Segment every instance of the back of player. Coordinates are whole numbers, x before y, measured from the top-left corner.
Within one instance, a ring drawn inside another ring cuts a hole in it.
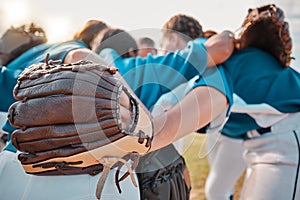
[[[288,26],[284,19],[283,10],[271,4],[250,10],[243,26],[245,31],[241,33],[241,37],[240,50],[235,52],[224,64],[224,70],[232,82],[237,101],[232,108],[232,112],[222,131],[222,134],[239,139],[244,139],[244,158],[250,173],[246,178],[243,187],[242,199],[299,199],[299,164],[300,146],[299,142],[300,132],[299,122],[300,118],[300,74],[289,67],[291,50],[291,41],[288,31]]]

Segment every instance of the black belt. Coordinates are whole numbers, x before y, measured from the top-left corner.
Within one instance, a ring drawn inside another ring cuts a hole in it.
[[[268,127],[264,128],[256,129],[256,131],[262,135],[266,133],[272,132],[271,131],[271,127]]]
[[[4,134],[0,137],[0,141],[4,143],[5,145],[8,139],[8,134],[6,133],[2,133]],[[1,136],[1,132],[0,130],[0,134]]]

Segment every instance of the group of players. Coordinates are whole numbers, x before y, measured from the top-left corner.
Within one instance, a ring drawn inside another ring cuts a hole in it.
[[[1,99],[1,111],[5,112],[14,100],[12,96],[12,90],[16,82],[17,75],[30,65],[43,61],[46,53],[50,53],[50,59],[56,60],[61,59],[65,64],[85,59],[117,66],[126,81],[147,108],[152,110],[156,132],[152,145],[151,152],[142,157],[136,171],[140,189],[134,189],[128,179],[121,183],[122,193],[117,192],[111,172],[103,193],[102,199],[188,199],[191,187],[183,157],[177,151],[171,143],[186,135],[203,127],[200,131],[207,132],[207,142],[209,153],[210,173],[206,182],[206,199],[232,199],[235,182],[247,166],[247,175],[243,186],[242,199],[298,199],[300,190],[298,182],[299,165],[300,105],[300,74],[283,63],[270,51],[277,48],[273,38],[255,31],[250,32],[251,38],[249,47],[234,50],[234,38],[231,32],[225,31],[219,34],[212,31],[204,32],[198,21],[186,15],[175,15],[164,25],[161,46],[165,54],[158,56],[150,54],[143,58],[138,56],[137,45],[130,34],[110,27],[102,21],[94,20],[87,22],[83,29],[74,35],[74,40],[56,44],[45,44],[45,40],[40,40],[44,33],[33,25],[27,32],[32,29],[38,42],[33,46],[26,41],[18,45],[14,43],[8,48],[0,47],[1,69]],[[37,176],[25,174],[18,160],[16,150],[9,141],[4,150],[0,155],[0,180],[1,196],[5,199],[93,199],[96,185],[99,175]],[[257,13],[272,9],[280,9],[272,4],[258,8]],[[3,129],[10,134],[14,129],[7,122]],[[272,33],[272,21],[268,21],[269,25],[264,26],[265,31]],[[2,41],[7,38],[4,33]],[[276,39],[281,40],[280,35]],[[162,127],[158,126],[164,122]]]

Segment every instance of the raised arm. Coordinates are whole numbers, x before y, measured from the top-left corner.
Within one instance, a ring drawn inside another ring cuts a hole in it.
[[[118,67],[120,72],[131,87],[149,109],[157,100],[161,95],[173,89],[182,83],[186,82],[196,75],[203,74],[207,66],[214,66],[224,61],[229,57],[233,50],[233,39],[230,34],[230,32],[224,32],[208,39],[209,40],[202,38],[189,42],[184,50],[169,53],[163,56],[149,56],[145,58],[138,57],[136,58],[125,58],[118,57],[114,51],[110,49],[106,49],[99,54],[109,63]],[[151,97],[147,94],[151,93]],[[147,85],[144,87],[140,86]]]
[[[198,87],[193,90],[182,100],[172,108],[164,114],[158,117],[154,118],[155,135],[151,147],[151,151],[154,151],[163,147],[190,133],[203,127],[223,112],[228,106],[228,102],[225,95],[216,89],[211,87]]]

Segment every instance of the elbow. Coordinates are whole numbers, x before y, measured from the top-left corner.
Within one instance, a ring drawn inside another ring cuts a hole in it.
[[[80,54],[78,50],[73,50],[69,52],[68,53],[65,58],[64,61],[64,63],[72,63],[77,62],[79,57],[80,57]]]
[[[225,31],[220,34],[218,34],[212,37],[205,42],[206,50],[207,48],[208,60],[208,66],[214,66],[218,64],[220,64],[227,60],[231,55],[234,50],[234,39],[231,32]]]
[[[69,52],[65,58],[64,61],[64,63],[72,63],[77,62],[81,60],[88,60],[91,55],[93,52],[92,53],[89,49],[85,49],[81,48],[80,49],[76,49]]]

